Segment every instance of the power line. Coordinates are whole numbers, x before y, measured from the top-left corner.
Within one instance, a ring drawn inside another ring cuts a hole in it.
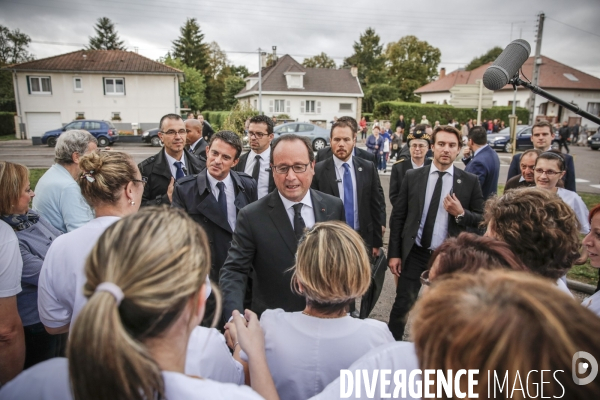
[[[546,17],[546,19],[551,20],[555,22],[559,23],[574,29],[587,33],[595,36],[600,37],[600,34],[598,34],[570,25],[566,23],[562,22],[550,17]]]

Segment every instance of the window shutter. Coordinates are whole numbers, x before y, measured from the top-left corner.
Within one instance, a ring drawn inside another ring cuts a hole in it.
[[[125,77],[121,78],[123,79],[123,95],[126,95],[126,90]]]
[[[105,96],[106,94],[106,78],[103,77],[102,80],[103,92]]]
[[[27,87],[28,89],[28,94],[31,94],[31,87],[30,80],[30,76],[26,76]]]
[[[51,95],[52,93],[52,88],[51,77],[48,77],[48,82]]]
[[[305,112],[305,102],[303,101],[301,101],[301,113],[304,114]]]
[[[272,113],[274,112],[274,102],[273,100],[269,100],[269,112]]]
[[[289,114],[290,114],[291,110],[290,101],[288,101],[290,100],[286,101],[286,113]]]
[[[319,114],[321,113],[321,103],[322,102],[318,101],[316,103],[316,113]]]

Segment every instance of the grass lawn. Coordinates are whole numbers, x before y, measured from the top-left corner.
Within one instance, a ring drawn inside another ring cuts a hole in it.
[[[16,140],[16,139],[15,135],[3,135],[1,136],[0,137],[0,141],[3,141]]]
[[[36,187],[38,181],[41,177],[47,170],[47,168],[33,168],[29,169],[30,174],[29,176],[31,189],[35,191],[35,187]]]

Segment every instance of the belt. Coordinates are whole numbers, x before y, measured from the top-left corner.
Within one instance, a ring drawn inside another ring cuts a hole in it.
[[[418,244],[414,244],[412,250],[416,250],[415,251],[430,255],[435,251],[433,250],[427,249],[417,245]]]

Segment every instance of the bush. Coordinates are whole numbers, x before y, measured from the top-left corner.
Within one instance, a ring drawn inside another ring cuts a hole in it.
[[[429,122],[433,126],[435,121],[439,121],[441,125],[447,124],[453,119],[462,124],[470,118],[477,119],[477,109],[457,108],[450,105],[439,105],[391,101],[378,103],[375,107],[373,117],[377,119],[387,119],[391,121],[396,121],[400,114],[404,115],[406,121],[409,123],[411,118],[415,118],[417,125],[420,121],[422,115],[426,115]],[[504,121],[507,127],[509,123],[508,115],[512,114],[512,107],[507,106],[505,107],[494,107],[482,110],[482,120],[497,119]],[[524,122],[529,121],[529,112],[526,108],[517,107],[516,112],[518,119]]]
[[[366,117],[365,118],[367,122],[371,122],[373,119],[373,113],[362,113],[361,115],[361,119],[362,117]]]
[[[275,117],[279,120],[289,120],[292,118],[287,114],[280,114]]]
[[[222,129],[223,124],[230,113],[230,111],[203,111],[201,113],[206,121],[208,121],[214,130],[217,131]]]
[[[14,117],[16,113],[10,112],[0,111],[0,136],[10,135],[14,135],[16,134]]]
[[[233,132],[239,135],[239,136],[243,136],[245,127],[245,121],[249,118],[258,115],[258,111],[254,110],[248,103],[244,102],[238,102],[231,111],[221,126],[221,130],[228,130]]]

